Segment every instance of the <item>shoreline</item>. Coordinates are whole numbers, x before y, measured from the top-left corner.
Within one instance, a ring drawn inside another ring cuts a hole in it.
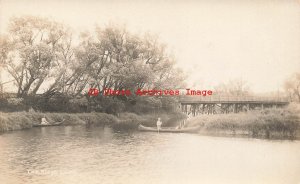
[[[270,109],[262,111],[234,114],[201,115],[187,119],[186,127],[201,126],[201,128],[197,133],[201,135],[228,137],[238,137],[257,138],[268,139],[291,140],[300,140],[300,113],[298,113],[297,108],[292,107],[293,111],[290,109]],[[0,112],[0,134],[9,131],[28,129],[31,128],[35,125],[40,123],[41,118],[46,117],[48,122],[52,123],[64,121],[60,126],[72,126],[76,125],[89,126],[108,126],[116,130],[126,131],[131,130],[137,130],[138,125],[141,124],[145,126],[156,126],[157,117],[161,117],[163,121],[163,127],[171,127],[177,126],[179,122],[186,118],[185,114],[179,112],[155,114],[144,114],[122,113],[117,116],[105,113],[51,113],[29,112],[16,112],[8,113]]]
[[[198,133],[199,135],[217,137],[228,137],[245,138],[254,139],[273,140],[279,140],[283,141],[288,140],[292,141],[296,140],[300,140],[300,131],[299,128],[295,136],[282,136],[281,134],[277,133],[271,133],[271,135],[269,135],[269,137],[266,136],[263,131],[258,135],[254,135],[249,131],[226,131],[226,130],[210,131],[200,130]]]
[[[189,119],[189,126],[195,126],[200,125],[202,128],[200,132],[201,134],[222,135],[226,136],[231,135],[244,136],[256,138],[275,139],[300,139],[300,104],[295,104],[282,109],[268,109],[256,111],[251,111],[242,113],[232,114],[200,115],[202,116],[193,117]]]
[[[151,126],[155,124],[157,119],[158,115],[150,114],[144,114],[140,115],[132,113],[122,113],[118,116],[113,115],[111,114],[94,112],[92,113],[51,113],[29,112],[14,112],[8,113],[0,112],[0,133],[3,132],[18,130],[26,129],[34,127],[33,125],[40,124],[41,118],[45,117],[47,121],[51,124],[56,124],[54,123],[64,121],[60,126],[71,126],[75,125],[94,126],[106,125],[118,130],[133,130],[138,128],[138,124],[143,124],[147,126]],[[182,113],[162,113],[158,116],[161,117],[165,125],[172,126],[172,122],[176,120],[186,118],[186,115]]]

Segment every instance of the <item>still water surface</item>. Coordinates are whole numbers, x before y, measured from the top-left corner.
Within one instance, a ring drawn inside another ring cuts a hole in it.
[[[108,128],[88,128],[77,126],[69,127],[46,127],[0,134],[0,184],[7,184],[28,183],[33,184],[103,184],[110,183],[115,184],[136,183],[140,184],[145,183],[163,184],[168,183],[174,184],[225,183],[253,183],[257,184],[262,183],[300,184],[300,141],[277,141],[241,138],[210,137],[193,134],[186,134],[131,132],[115,132]]]

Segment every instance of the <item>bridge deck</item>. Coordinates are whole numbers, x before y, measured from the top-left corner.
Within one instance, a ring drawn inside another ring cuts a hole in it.
[[[228,96],[180,96],[179,101],[182,104],[204,104],[202,103],[209,104],[272,104],[285,105],[289,103],[287,99],[283,98],[277,98],[263,97],[243,96],[238,97]]]

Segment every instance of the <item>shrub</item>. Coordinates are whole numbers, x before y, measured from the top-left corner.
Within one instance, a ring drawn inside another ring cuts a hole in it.
[[[300,121],[298,110],[290,110],[290,107],[283,109],[269,109],[261,111],[251,111],[247,113],[231,114],[206,115],[202,115],[189,119],[188,124],[190,126],[202,125],[203,129],[201,130],[209,132],[226,131],[234,133],[238,131],[247,131],[250,136],[257,137],[276,138],[280,138],[295,137],[297,132],[300,127]]]

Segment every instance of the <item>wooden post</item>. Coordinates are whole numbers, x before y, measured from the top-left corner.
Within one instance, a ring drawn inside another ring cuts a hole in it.
[[[196,104],[193,104],[193,116],[196,116]]]

